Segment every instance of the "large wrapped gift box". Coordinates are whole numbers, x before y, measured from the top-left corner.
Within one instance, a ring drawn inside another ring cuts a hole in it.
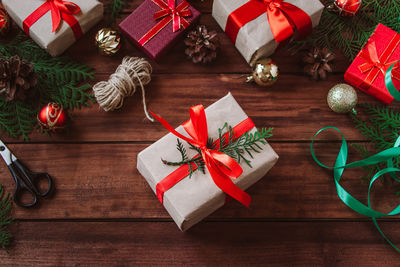
[[[200,18],[200,13],[187,2],[183,0],[175,0],[171,2],[171,0],[146,0],[124,20],[119,25],[120,29],[128,36],[130,40],[134,43],[150,57],[153,59],[158,60],[180,39],[187,29],[195,23]],[[179,12],[179,16],[175,16],[180,20],[174,22],[172,18],[171,9],[167,4],[172,4]]]
[[[71,9],[72,14],[67,14],[61,11],[60,15],[61,21],[57,29],[53,29],[54,18],[56,11],[52,16],[51,5],[55,5],[51,0],[47,1],[41,0],[3,0],[2,3],[11,17],[22,30],[23,28],[39,46],[48,51],[49,55],[56,56],[61,54],[75,42],[80,36],[86,32],[96,24],[103,18],[103,4],[95,0],[68,0],[78,6],[67,5],[66,7]],[[45,14],[40,17],[36,14]],[[36,22],[34,17],[37,18]]]
[[[214,0],[212,12],[213,16],[221,27],[227,34],[248,63],[252,66],[258,58],[269,56],[274,53],[280,43],[285,43],[294,35],[286,35],[292,31],[288,28],[293,28],[293,33],[298,34],[297,25],[302,29],[303,35],[309,34],[312,28],[318,25],[324,7],[319,0],[287,0],[283,1],[279,0],[273,0],[269,1],[263,0]]]
[[[195,171],[191,177],[186,176],[171,188],[164,193],[162,200],[164,206],[178,226],[182,231],[186,230],[225,204],[227,195],[214,183],[206,167],[206,173],[199,171]],[[137,161],[137,167],[139,171],[144,177],[154,192],[159,196],[156,187],[165,177],[169,176],[177,170],[177,166],[169,166],[162,163],[161,159],[168,160],[179,159],[182,155],[176,150],[177,137],[170,133],[139,153]],[[208,136],[214,140],[218,139],[218,129],[227,123],[233,127],[250,120],[231,94],[230,93],[207,108],[205,110],[208,128]],[[245,190],[265,176],[266,174],[278,160],[278,156],[267,142],[265,145],[261,145],[263,149],[260,153],[253,154],[254,158],[251,161],[252,169],[242,161],[239,163],[244,172],[236,179],[232,180],[240,189]],[[189,158],[194,157],[197,153],[191,149],[185,141],[181,141],[188,153]],[[182,125],[175,129],[183,135],[188,136]],[[252,125],[249,132],[253,132],[257,129]]]
[[[400,59],[400,34],[379,23],[374,32],[347,70],[344,76],[345,81],[386,104],[390,104],[394,99],[386,88],[385,81],[385,74],[388,68],[398,60]],[[393,76],[393,82],[396,88],[400,88],[400,73],[397,67],[395,67],[392,72]]]

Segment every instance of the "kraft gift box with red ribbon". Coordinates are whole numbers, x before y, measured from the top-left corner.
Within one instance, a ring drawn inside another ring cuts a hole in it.
[[[386,104],[390,104],[394,99],[387,89],[385,83],[385,75],[388,68],[400,59],[400,34],[379,23],[374,32],[347,70],[344,77],[345,81]],[[400,88],[400,73],[397,64],[393,69],[392,74],[393,82],[396,88]]]
[[[324,7],[319,0],[214,0],[212,14],[218,23],[225,32],[248,63],[252,66],[258,58],[269,56],[275,52],[279,45],[286,44],[291,38],[295,37],[300,39],[305,37],[312,32],[312,28],[318,25]]]
[[[268,143],[261,145],[263,149],[260,153],[253,154],[251,161],[252,168],[242,161],[238,163],[228,161],[233,159],[222,153],[206,148],[207,138],[217,140],[219,135],[218,130],[226,123],[232,126],[236,137],[248,132],[256,131],[255,125],[242,109],[230,93],[205,109],[200,105],[190,108],[190,120],[175,129],[157,115],[153,115],[171,132],[139,153],[137,160],[137,167],[161,202],[181,230],[184,231],[203,219],[222,206],[230,199],[236,200],[248,207],[251,200],[250,195],[243,191],[265,176],[277,161],[278,156]],[[161,159],[173,161],[182,157],[176,148],[177,138],[181,138],[182,142],[188,153],[189,158],[195,157],[198,153],[189,147],[188,142],[200,148],[206,164],[205,175],[201,170],[195,171],[189,178],[188,165],[176,166],[169,166],[162,163]],[[224,170],[220,170],[220,166],[228,166]]]
[[[124,20],[120,23],[119,27],[129,38],[133,42],[151,58],[157,60],[163,55],[175,44],[188,28],[196,22],[200,16],[200,12],[191,6],[187,1],[181,0],[146,0]]]
[[[21,29],[23,29],[39,46],[48,51],[51,56],[57,56],[61,54],[86,32],[96,24],[103,18],[103,4],[95,0],[73,0],[69,1],[55,0],[3,0],[2,3],[11,17]]]

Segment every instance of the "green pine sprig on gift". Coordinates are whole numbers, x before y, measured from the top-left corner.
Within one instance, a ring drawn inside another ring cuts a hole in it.
[[[263,128],[252,133],[247,132],[237,138],[236,138],[232,127],[226,123],[218,131],[219,135],[217,143],[213,139],[209,139],[207,143],[207,148],[211,149],[215,149],[229,156],[239,163],[243,161],[250,167],[252,168],[251,161],[254,157],[254,153],[260,153],[264,148],[260,145],[264,145],[267,143],[265,139],[271,138],[272,134],[273,128]],[[189,177],[191,177],[194,171],[198,169],[205,173],[205,164],[201,154],[201,149],[189,143],[190,149],[196,151],[198,155],[193,158],[189,158],[186,150],[181,141],[177,138],[177,149],[181,155],[181,161],[173,162],[161,159],[164,164],[172,166],[180,166],[188,164],[189,168]],[[217,144],[221,144],[219,148],[217,148]],[[193,165],[197,167],[193,169]],[[225,133],[229,133],[226,136]]]
[[[400,31],[400,22],[399,18],[400,10],[400,0],[363,0],[363,3],[358,13],[352,17],[344,17],[326,8],[324,10],[319,25],[315,28],[310,36],[304,40],[297,41],[293,43],[291,48],[295,51],[300,50],[309,46],[314,46],[327,47],[331,50],[339,49],[349,60],[353,60],[372,34],[377,24],[381,23],[390,28],[396,31]],[[332,4],[334,0],[320,0],[327,7]]]
[[[116,19],[120,18],[121,16],[122,11],[128,6],[128,2],[133,1],[131,0],[112,0],[111,2],[106,4],[105,7],[105,12],[109,17],[109,23],[111,24],[115,23]]]
[[[3,96],[0,97],[0,130],[15,138],[21,137],[25,140],[29,140],[28,136],[36,125],[36,116],[40,108],[50,102],[56,102],[61,104],[66,108],[71,110],[85,106],[89,106],[90,102],[95,103],[94,96],[86,91],[92,87],[88,84],[81,84],[86,80],[95,78],[91,67],[87,65],[75,62],[67,57],[52,57],[45,51],[35,44],[32,40],[27,38],[25,34],[19,33],[12,41],[6,44],[0,44],[0,57],[7,58],[16,55],[25,60],[34,64],[34,71],[39,75],[38,80],[35,97],[29,98],[22,102],[18,101],[6,102]]]
[[[4,189],[2,185],[0,185],[0,246],[1,246],[3,250],[7,251],[7,248],[10,244],[12,236],[11,232],[8,230],[8,226],[13,223],[14,220],[11,218],[9,214],[11,210],[12,204],[11,198],[9,194],[5,194]]]
[[[400,112],[386,106],[370,104],[360,104],[358,107],[358,114],[361,110],[367,116],[363,120],[360,115],[350,114],[355,124],[355,126],[368,141],[372,144],[372,148],[367,147],[366,145],[352,144],[353,147],[357,149],[361,156],[365,158],[384,150],[392,147],[399,136],[400,130]],[[363,168],[367,174],[361,178],[366,181],[369,181],[376,172],[386,167],[385,163],[377,165],[364,166]],[[400,167],[400,157],[395,157],[393,161],[395,167]]]

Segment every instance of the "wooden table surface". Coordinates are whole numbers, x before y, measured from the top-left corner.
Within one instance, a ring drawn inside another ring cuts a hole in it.
[[[15,237],[8,253],[0,253],[0,265],[75,266],[189,265],[216,266],[220,265],[239,266],[253,265],[348,266],[356,264],[360,266],[398,266],[398,255],[380,236],[371,221],[353,212],[338,199],[331,172],[322,169],[313,162],[309,150],[311,137],[320,127],[332,125],[340,127],[349,142],[365,143],[365,139],[359,134],[348,116],[333,113],[326,104],[327,91],[335,84],[343,81],[343,74],[349,62],[340,55],[335,63],[335,73],[330,75],[327,81],[314,82],[303,75],[300,57],[283,50],[272,56],[282,71],[278,83],[270,88],[262,88],[235,78],[251,70],[211,16],[212,0],[195,1],[191,3],[203,13],[200,22],[221,32],[222,48],[217,61],[207,66],[195,65],[185,58],[183,42],[179,43],[159,64],[152,63],[154,69],[153,80],[146,90],[149,108],[163,115],[173,126],[177,126],[188,118],[188,107],[201,103],[207,107],[230,91],[258,127],[275,127],[274,135],[269,141],[280,157],[278,163],[263,179],[248,190],[252,197],[252,204],[249,210],[233,200],[184,234],[178,229],[136,168],[137,153],[167,133],[159,123],[145,121],[139,93],[128,99],[121,111],[106,113],[96,105],[72,112],[73,121],[68,131],[50,137],[36,133],[31,134],[31,142],[27,143],[9,138],[4,139],[16,155],[32,169],[49,172],[54,178],[56,191],[52,199],[43,201],[38,208],[24,209],[14,206],[12,214],[18,221],[10,228]],[[126,41],[119,55],[110,58],[98,55],[93,44],[94,35],[103,25],[98,25],[69,49],[67,55],[96,68],[96,81],[105,80],[116,69],[124,55],[145,56],[135,47]],[[374,207],[386,212],[398,202],[398,198],[392,197],[397,189],[388,183],[378,183],[373,195]],[[361,170],[345,170],[343,185],[355,196],[365,203],[368,185],[361,182]],[[320,157],[328,163],[333,163],[340,144],[338,135],[328,133],[317,146]],[[381,222],[384,231],[400,244],[399,218],[389,218]],[[9,192],[15,187],[5,164],[0,164],[0,182]],[[137,7],[142,1],[134,0],[125,11],[123,18]],[[375,102],[371,97],[359,92],[360,103]],[[360,158],[356,152],[351,152],[350,161]]]

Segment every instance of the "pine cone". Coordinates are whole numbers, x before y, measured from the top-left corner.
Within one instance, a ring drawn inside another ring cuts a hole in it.
[[[30,89],[36,86],[37,82],[37,76],[34,71],[34,67],[32,63],[22,60],[17,56],[13,56],[8,59],[0,58],[0,94],[4,95],[5,99],[7,102],[15,100],[25,100],[26,96],[30,93]]]
[[[185,51],[186,55],[187,55],[192,59],[193,63],[201,63],[199,62],[205,63],[212,62],[217,56],[217,52],[220,45],[218,36],[216,31],[209,31],[204,25],[200,25],[194,30],[190,32],[184,42],[187,47]]]
[[[318,79],[325,80],[327,77],[327,72],[331,73],[333,70],[332,62],[335,58],[335,56],[329,49],[325,47],[321,49],[321,48],[317,47],[313,47],[306,52],[302,59],[305,64],[304,70],[306,74],[310,76],[314,80],[320,80]]]

